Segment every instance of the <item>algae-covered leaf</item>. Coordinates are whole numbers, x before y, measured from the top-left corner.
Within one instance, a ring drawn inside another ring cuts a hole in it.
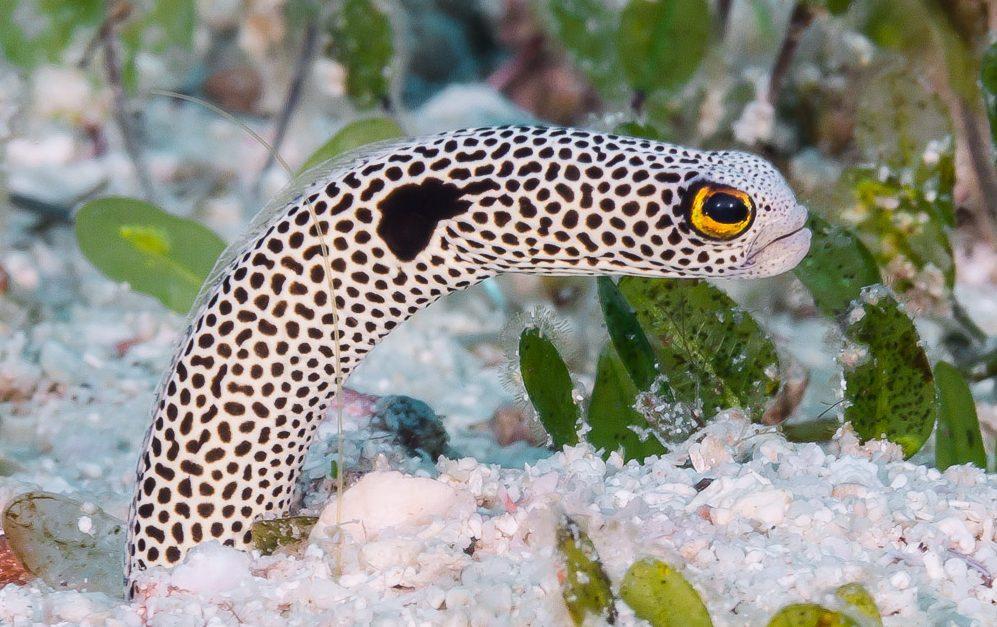
[[[830,224],[818,216],[811,214],[809,224],[812,235],[810,251],[801,263],[794,269],[794,273],[809,290],[817,306],[823,314],[833,317],[847,309],[851,302],[859,297],[862,288],[880,282],[880,275],[874,257],[860,240],[844,228]]]
[[[694,406],[701,400],[704,414],[711,415],[724,408],[740,407],[760,418],[763,405],[779,390],[779,363],[775,346],[754,319],[740,308],[721,290],[701,280],[653,279],[640,277],[626,277],[619,282],[620,291],[630,304],[656,349],[659,371],[666,376],[676,400]]]
[[[83,205],[76,215],[76,237],[81,250],[91,263],[111,279],[129,283],[133,289],[151,295],[177,313],[187,313],[194,301],[200,288],[225,246],[225,242],[211,230],[194,221],[174,216],[147,202],[126,197],[108,197],[94,200]]]
[[[373,0],[342,0],[328,22],[328,31],[331,37],[327,53],[346,68],[346,92],[361,107],[376,106],[387,99],[391,88],[391,65],[394,52],[394,45],[392,24],[384,3]]]
[[[840,586],[835,592],[835,595],[849,606],[856,614],[865,619],[870,623],[878,627],[882,627],[882,619],[881,614],[875,600],[865,587],[858,583],[854,582]]]
[[[630,0],[620,16],[620,23],[616,38],[616,44],[625,74],[632,88],[645,93],[659,89],[670,90],[680,87],[696,72],[710,44],[711,14],[709,4],[704,0]]]
[[[613,281],[608,277],[599,277],[597,280],[599,301],[602,309],[608,332],[614,349],[638,391],[649,390],[658,376],[655,353],[632,309]]]
[[[24,568],[56,589],[71,589],[94,592],[102,592],[112,596],[123,595],[122,570],[124,559],[125,526],[123,522],[107,514],[95,506],[83,503],[62,495],[43,492],[28,492],[17,497],[9,503],[3,513],[2,526],[11,548]]]
[[[383,117],[373,117],[356,120],[347,124],[334,134],[330,139],[311,154],[298,171],[302,172],[342,154],[372,143],[400,137],[405,134],[394,119]]]
[[[254,547],[264,555],[270,555],[279,548],[294,545],[308,538],[309,534],[317,521],[317,517],[311,516],[294,516],[283,518],[257,521],[252,524],[252,536]]]
[[[944,361],[939,361],[935,366],[934,373],[938,402],[938,431],[936,437],[936,467],[941,471],[953,465],[971,463],[986,470],[986,453],[984,447],[974,400],[970,388],[956,368]]]
[[[769,621],[768,627],[858,627],[858,623],[843,613],[828,609],[817,604],[807,603],[789,605],[779,610]]]
[[[889,294],[878,285],[864,290],[861,301],[849,316],[851,321],[844,334],[854,346],[852,363],[844,363],[845,395],[848,406],[845,410],[845,417],[863,440],[885,437],[901,446],[907,458],[919,450],[931,433],[935,417],[935,391],[932,372],[913,323]]]
[[[633,409],[638,391],[618,355],[611,345],[607,345],[603,350],[598,362],[595,380],[588,409],[588,422],[590,429],[585,436],[587,441],[597,448],[603,449],[606,455],[620,449],[625,460],[643,461],[647,456],[664,454],[667,450],[650,431],[650,426],[645,417]]]
[[[696,589],[677,571],[667,564],[657,560],[646,559],[634,563],[627,572],[619,589],[620,596],[634,611],[638,617],[647,621],[654,627],[711,627],[712,623],[708,611]]]
[[[520,369],[525,388],[542,424],[552,440],[553,446],[558,449],[566,445],[579,443],[577,433],[579,410],[573,399],[573,386],[568,369],[553,343],[537,328],[527,328],[522,333],[519,346]]]
[[[609,579],[602,566],[594,546],[589,538],[572,518],[564,516],[557,528],[557,546],[564,568],[563,574],[562,593],[570,615],[576,625],[581,625],[588,614],[613,624],[617,615]]]
[[[614,36],[619,20],[618,14],[603,0],[558,0],[554,2],[536,3],[545,14],[546,20],[556,40],[565,48],[577,67],[588,77],[603,96],[610,98],[624,90],[624,82],[621,75],[620,62],[614,42]]]
[[[821,419],[790,423],[783,423],[780,428],[785,438],[791,442],[824,442],[829,441],[841,425],[840,421],[836,418],[823,418]]]

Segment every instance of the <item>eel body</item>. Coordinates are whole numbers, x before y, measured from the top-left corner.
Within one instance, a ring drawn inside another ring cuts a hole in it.
[[[176,565],[191,547],[211,539],[237,548],[250,546],[252,521],[284,513],[291,502],[296,476],[315,429],[341,383],[369,350],[397,325],[442,296],[503,272],[555,274],[630,274],[665,277],[759,277],[782,273],[799,263],[810,245],[805,212],[779,173],[762,158],[739,152],[704,152],[656,142],[558,127],[506,127],[462,130],[375,148],[299,185],[299,194],[256,223],[246,240],[230,248],[204,292],[160,388],[137,471],[137,482],[129,518],[126,577],[130,584],[143,568]]]

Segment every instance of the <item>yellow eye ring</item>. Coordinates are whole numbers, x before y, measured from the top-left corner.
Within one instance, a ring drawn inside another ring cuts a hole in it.
[[[688,213],[689,224],[695,232],[709,239],[729,241],[745,233],[753,222],[756,213],[754,204],[750,196],[741,190],[727,186],[705,183],[690,190],[692,195]]]

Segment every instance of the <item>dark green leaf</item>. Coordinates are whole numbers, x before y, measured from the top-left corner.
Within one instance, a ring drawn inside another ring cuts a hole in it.
[[[564,566],[564,581],[562,587],[562,593],[570,615],[576,625],[581,625],[589,615],[611,623],[615,622],[616,612],[610,581],[601,564],[594,546],[589,538],[571,518],[564,516],[557,528],[557,547]]]
[[[639,277],[626,277],[619,282],[620,291],[633,308],[640,323],[655,347],[660,372],[666,376],[677,400],[694,406],[701,398],[705,415],[710,416],[723,408],[740,407],[760,418],[763,405],[779,390],[779,359],[773,344],[753,318],[741,309],[724,293],[710,284],[700,280],[654,279]]]
[[[633,409],[638,391],[628,374],[621,360],[611,345],[607,345],[600,356],[588,411],[588,422],[590,430],[586,435],[586,440],[598,449],[603,449],[607,455],[613,451],[620,450],[625,460],[636,460],[642,462],[647,456],[664,454],[667,450],[650,431],[650,426],[644,417]],[[643,439],[633,428],[645,434]]]
[[[642,391],[649,390],[658,376],[655,353],[632,309],[610,277],[598,277],[597,282],[599,300],[612,344],[637,390]]]
[[[817,604],[807,603],[789,605],[779,610],[768,623],[768,627],[858,627],[858,623],[846,615],[823,607]]]
[[[832,15],[840,15],[846,13],[850,7],[852,0],[823,0],[823,4]]]
[[[345,125],[323,145],[313,152],[299,169],[299,173],[340,155],[368,144],[403,136],[403,131],[393,119],[384,117],[375,117],[356,120]]]
[[[620,596],[634,611],[637,617],[647,621],[654,627],[712,627],[712,622],[709,613],[696,589],[677,571],[667,564],[657,560],[646,559],[634,563],[627,572],[620,586]]]
[[[618,15],[602,0],[555,0],[540,4],[550,16],[548,20],[555,39],[564,46],[575,63],[605,97],[611,97],[623,93],[623,79],[613,37],[618,23]]]
[[[809,224],[812,234],[810,251],[801,263],[794,269],[794,273],[808,289],[821,312],[832,317],[844,311],[852,301],[858,298],[863,287],[880,282],[879,270],[872,255],[859,239],[842,227],[834,226],[815,215],[811,214]]]
[[[359,106],[368,108],[379,104],[387,99],[391,88],[391,64],[394,53],[393,31],[391,21],[381,4],[372,0],[342,0],[328,24],[331,41],[328,51],[330,55],[342,64],[347,71],[346,92]]]
[[[225,248],[225,242],[214,233],[195,221],[174,216],[145,201],[121,197],[107,197],[88,202],[78,212],[76,218],[76,235],[81,250],[91,263],[113,280],[129,283],[133,289],[153,296],[178,313],[186,313],[193,303],[203,282],[210,272],[217,258]]]
[[[578,425],[579,411],[573,397],[573,385],[566,365],[551,341],[545,337],[539,329],[529,328],[523,331],[520,339],[519,352],[521,374],[525,388],[542,424],[552,439],[554,447],[558,449],[564,446],[578,443]]]
[[[785,423],[781,425],[781,430],[788,441],[795,442],[824,442],[829,441],[841,425],[840,421],[835,418],[828,418],[801,422]]]
[[[618,125],[613,131],[614,134],[633,137],[637,137],[657,141],[667,141],[667,138],[662,131],[656,127],[646,123],[632,121]]]
[[[958,370],[947,362],[939,361],[935,366],[934,373],[938,396],[938,430],[936,436],[936,467],[941,470],[953,465],[971,463],[982,469],[986,469],[986,456],[974,401],[970,388]]]
[[[709,46],[711,26],[710,8],[706,0],[630,0],[621,15],[616,44],[627,79],[634,90],[646,93],[659,89],[670,90],[678,88],[691,78],[699,66]]]
[[[252,524],[252,537],[254,547],[264,555],[270,555],[281,547],[294,545],[306,539],[317,521],[317,517],[311,516],[293,516],[284,518],[257,521]]]
[[[906,457],[913,455],[930,436],[935,420],[935,391],[931,369],[912,321],[899,307],[896,301],[880,287],[864,289],[861,305],[862,314],[847,327],[845,336],[863,355],[852,364],[845,364],[845,399],[849,403],[844,416],[853,426],[860,437],[865,440],[884,437],[901,446]]]

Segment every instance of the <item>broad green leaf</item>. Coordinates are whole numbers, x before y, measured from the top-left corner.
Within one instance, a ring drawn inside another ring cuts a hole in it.
[[[840,586],[835,592],[836,596],[850,606],[854,613],[868,620],[873,626],[882,627],[882,617],[875,600],[865,587],[858,583],[850,583]]]
[[[659,371],[667,377],[675,399],[693,406],[701,399],[705,415],[710,416],[723,408],[740,407],[760,418],[763,405],[779,390],[779,360],[774,345],[753,318],[737,306],[726,294],[708,283],[698,280],[654,279],[639,277],[624,277],[619,284],[619,290],[630,304],[657,352]]]
[[[843,613],[831,610],[817,604],[807,603],[789,605],[779,610],[768,623],[768,627],[858,627],[858,623]]]
[[[72,589],[118,596],[122,594],[122,566],[125,556],[125,524],[96,507],[62,495],[43,492],[30,492],[20,495],[9,502],[2,514],[2,527],[11,548],[24,568],[58,590]]]
[[[651,427],[644,416],[633,409],[638,391],[628,374],[624,364],[611,345],[607,345],[603,350],[598,362],[595,381],[588,409],[588,422],[590,430],[585,436],[587,441],[597,448],[603,449],[606,455],[613,451],[621,450],[625,460],[636,460],[642,462],[647,456],[664,454],[667,450],[656,437],[648,431]],[[632,427],[646,434],[643,439]]]
[[[403,131],[393,119],[384,117],[375,117],[356,120],[345,125],[331,138],[308,157],[298,171],[302,172],[342,154],[369,144],[403,136]]]
[[[619,590],[620,597],[632,608],[638,617],[649,622],[654,627],[711,627],[712,623],[708,611],[696,589],[677,571],[667,564],[657,560],[646,559],[634,563],[627,572]]]
[[[126,197],[108,197],[87,202],[76,215],[76,237],[81,250],[91,263],[111,279],[129,283],[133,289],[151,295],[178,313],[186,313],[193,303],[202,284],[225,247],[225,242],[213,232],[195,221],[174,216],[147,202]]]
[[[550,2],[537,2],[540,9],[546,11],[554,39],[562,44],[575,63],[605,97],[612,97],[623,94],[623,79],[621,75],[620,62],[614,42],[614,36],[620,16],[603,0],[554,0]]]
[[[529,328],[522,331],[519,347],[520,369],[525,388],[543,426],[552,439],[554,448],[559,449],[564,446],[578,443],[578,426],[579,410],[573,398],[573,386],[568,369],[553,343],[543,335],[539,329]]]
[[[936,465],[939,470],[943,470],[953,465],[971,463],[982,469],[986,469],[986,456],[974,401],[970,388],[958,370],[947,362],[939,361],[935,366],[934,373],[938,396],[938,430],[936,436]]]
[[[609,335],[616,353],[624,366],[632,382],[638,391],[649,390],[658,376],[655,353],[632,309],[610,277],[598,277],[597,282],[599,299]]]
[[[643,138],[655,141],[668,141],[668,139],[660,129],[650,124],[633,121],[620,124],[614,128],[613,133],[618,135]]]
[[[581,625],[589,615],[610,623],[615,622],[616,612],[610,581],[602,566],[594,546],[589,538],[571,518],[564,516],[557,528],[557,547],[564,566],[562,593],[570,615],[576,625]]]
[[[989,118],[992,142],[997,145],[997,42],[990,45],[985,53],[981,63],[981,77],[988,116]]]
[[[311,516],[294,516],[283,518],[256,521],[252,525],[252,537],[254,547],[264,555],[272,555],[278,548],[297,544],[306,539],[317,521],[317,517]]]
[[[844,363],[845,397],[848,404],[844,416],[863,440],[884,437],[901,446],[905,456],[909,457],[919,450],[930,435],[935,421],[935,390],[931,369],[912,321],[899,307],[896,301],[881,288],[877,287],[864,289],[859,311],[853,311],[848,317],[853,320],[845,330],[845,336],[855,347],[854,363]]]
[[[620,16],[620,25],[616,38],[616,44],[627,79],[634,90],[646,93],[658,90],[674,90],[689,80],[698,68],[709,46],[711,27],[710,7],[706,0],[630,0]]]
[[[385,102],[391,90],[391,65],[394,52],[393,29],[384,4],[371,0],[342,0],[328,23],[328,31],[331,37],[328,53],[346,68],[346,92],[360,107],[369,108]]]
[[[75,38],[90,36],[103,18],[104,0],[34,0],[26,2],[22,0],[3,0],[0,4],[0,57],[20,67],[29,69],[45,62],[59,62],[64,51]]]
[[[851,302],[859,297],[863,287],[880,283],[879,270],[872,255],[859,239],[842,227],[832,225],[816,215],[811,214],[809,224],[812,234],[810,251],[801,263],[794,269],[794,273],[808,289],[821,312],[826,316],[833,317],[847,309]]]

